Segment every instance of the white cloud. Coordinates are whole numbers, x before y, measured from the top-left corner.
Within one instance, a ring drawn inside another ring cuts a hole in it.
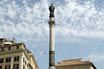
[[[0,37],[12,38],[14,37],[20,42],[26,42],[28,45],[29,43],[28,48],[31,48],[34,52],[33,48],[34,50],[34,46],[36,50],[36,45],[39,49],[40,50],[37,50],[38,54],[40,51],[43,52],[40,48],[42,48],[42,46],[46,46],[45,50],[47,47],[48,49],[47,45],[42,45],[46,43],[41,44],[39,43],[45,42],[45,40],[49,40],[49,28],[48,23],[49,17],[48,19],[49,14],[48,7],[49,3],[48,0],[43,0],[36,2],[30,6],[30,5],[32,1],[28,0],[22,0],[23,5],[20,5],[22,4],[16,2],[16,0],[3,0],[1,1],[0,2]],[[83,43],[87,41],[79,40],[82,38],[80,37],[89,38],[94,38],[103,39],[104,37],[104,8],[101,10],[96,9],[94,2],[94,1],[89,0],[84,2],[84,4],[80,4],[76,1],[78,0],[65,0],[64,3],[61,3],[57,5],[55,5],[56,9],[55,10],[55,22],[56,20],[55,32],[56,40],[60,40],[73,42],[73,41],[77,42],[78,41],[82,41]],[[99,61],[104,60],[104,59],[103,55],[94,54],[92,55],[91,55],[87,58],[91,58],[91,60],[96,61],[96,60]],[[41,45],[39,47],[39,44]],[[41,53],[38,56],[40,56]],[[30,40],[30,44],[29,42]],[[42,39],[42,42],[41,41]]]
[[[66,0],[65,3],[57,5],[56,4],[55,15],[56,25],[55,29],[56,37],[60,36],[63,37],[68,38],[68,39],[72,37],[77,37],[94,38],[104,38],[104,26],[104,17],[103,19],[104,14],[103,11],[104,11],[102,7],[102,10],[97,10],[95,6],[94,1],[87,1],[83,3],[85,4],[80,4],[75,0]],[[48,37],[48,31],[49,33],[48,26],[48,18],[49,14],[48,7],[48,0],[41,0],[40,2],[36,2],[36,3],[31,6],[33,7],[29,6],[29,5],[31,1],[27,2],[27,0],[24,0],[23,2],[24,6],[19,4],[14,0],[15,1],[8,2],[6,5],[0,6],[0,21],[2,26],[0,28],[0,33],[2,33],[1,37],[6,36],[17,36],[23,35],[21,36],[27,37],[27,36],[31,38],[31,36],[39,39],[43,39],[43,38],[47,39]],[[5,3],[3,0],[2,3]],[[10,19],[8,18],[5,17],[10,17]],[[16,37],[18,38],[20,37]],[[11,32],[13,33],[10,33]],[[9,35],[6,35],[7,34]]]
[[[70,34],[70,33],[68,33],[70,31],[71,30],[73,30],[71,34],[73,34],[73,35],[81,37],[94,38],[100,38],[104,37],[103,35],[104,35],[103,31],[104,32],[103,28],[104,29],[103,27],[104,23],[104,19],[102,15],[103,15],[103,11],[99,10],[97,10],[93,1],[90,1],[86,2],[82,5],[74,1],[74,2],[67,1],[67,2],[64,6],[60,6],[60,5],[57,7],[55,8],[58,8],[56,14],[57,15],[56,18],[56,22],[61,25],[61,24],[63,25],[59,28],[61,29],[62,28],[65,30],[65,29],[70,30],[68,31],[67,32],[68,34]],[[58,29],[57,33],[59,31]],[[65,32],[65,31],[61,31],[64,32]],[[102,18],[99,18],[100,17]]]

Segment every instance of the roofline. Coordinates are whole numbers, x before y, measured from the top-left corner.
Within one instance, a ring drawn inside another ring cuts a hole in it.
[[[26,45],[23,43],[17,43],[10,45],[6,45],[2,47],[0,45],[0,48],[5,48],[6,47],[18,45],[23,45],[21,44]]]
[[[36,62],[35,58],[32,54],[32,58],[37,68],[39,68],[37,63]]]
[[[91,61],[91,65],[95,68],[93,69],[97,69],[93,63]]]
[[[85,65],[89,64],[90,66],[90,64],[95,68],[93,69],[97,69],[93,63],[91,62],[83,64],[77,64],[65,65],[55,65],[56,67],[61,66],[69,66],[80,65]]]
[[[34,62],[37,67],[39,68],[35,60],[35,57],[32,55],[34,54],[31,55]],[[23,44],[27,52],[29,53],[27,48],[26,47],[24,43],[20,43]]]

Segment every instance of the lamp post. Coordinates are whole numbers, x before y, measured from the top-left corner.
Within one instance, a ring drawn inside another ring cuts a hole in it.
[[[55,69],[55,52],[54,39],[54,27],[55,23],[54,16],[54,11],[55,9],[53,5],[49,6],[50,15],[49,16],[49,23],[48,21],[49,25],[49,26],[50,31],[49,29],[50,33],[49,31],[50,36],[49,41],[49,69]]]

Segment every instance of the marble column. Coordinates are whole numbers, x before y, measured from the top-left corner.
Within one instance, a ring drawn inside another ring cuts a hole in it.
[[[49,5],[50,16],[49,14],[49,30],[50,28],[49,32],[50,31],[49,35],[50,33],[49,44],[49,69],[55,69],[55,51],[54,38],[54,24],[55,26],[54,13],[55,8],[52,3],[50,7]]]
[[[54,24],[55,26],[54,18],[50,18],[49,22],[50,30],[50,34],[49,47],[49,69],[55,69],[55,51],[54,38]]]

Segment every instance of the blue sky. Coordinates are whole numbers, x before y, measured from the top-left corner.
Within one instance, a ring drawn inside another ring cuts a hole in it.
[[[49,14],[48,7],[50,3],[54,3],[56,9],[55,10],[55,19],[56,23],[55,28],[55,48],[56,54],[55,59],[56,57],[56,63],[61,61],[62,60],[72,59],[77,58],[83,58],[83,60],[87,60],[89,59],[94,63],[97,68],[98,69],[103,69],[104,67],[104,23],[104,1],[102,0],[58,0],[51,0],[51,2],[50,2],[47,0],[1,0],[0,3],[0,37],[4,37],[10,39],[12,39],[14,36],[18,43],[19,42],[24,42],[27,48],[32,51],[34,55],[40,69],[48,69],[48,63],[49,39],[49,24],[48,26]]]

